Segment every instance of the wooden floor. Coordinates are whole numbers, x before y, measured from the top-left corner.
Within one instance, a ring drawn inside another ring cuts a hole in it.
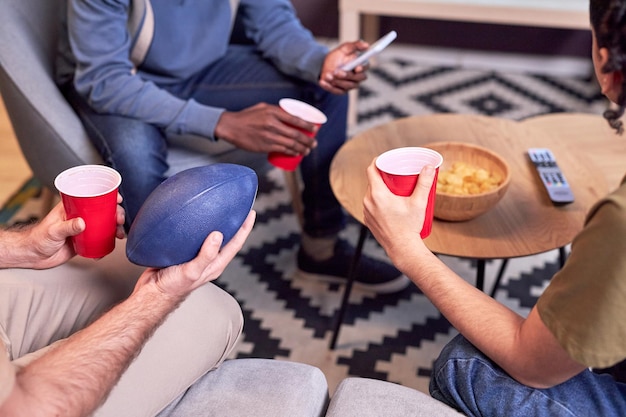
[[[25,181],[29,179],[32,173],[27,163],[22,154],[16,139],[3,102],[0,97],[0,205],[4,203]]]

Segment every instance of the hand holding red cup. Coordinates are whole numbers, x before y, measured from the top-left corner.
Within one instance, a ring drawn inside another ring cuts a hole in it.
[[[86,227],[84,231],[72,238],[74,249],[78,255],[89,258],[101,258],[113,251],[115,244],[117,225],[117,201],[118,189],[121,182],[121,175],[113,169],[102,165],[81,165],[63,171],[56,178],[54,184],[60,193],[64,208],[68,219],[79,217],[83,219]]]
[[[412,194],[417,183],[420,171],[427,165],[432,165],[435,169],[435,176],[433,185],[430,190],[424,222],[420,235],[423,239],[429,236],[432,230],[432,224],[434,216],[434,211],[437,177],[439,169],[443,161],[442,155],[432,149],[417,147],[404,147],[390,150],[378,156],[375,163],[378,170],[384,182],[393,194],[406,197]]]
[[[327,117],[318,109],[304,102],[295,99],[285,98],[279,101],[279,105],[282,110],[305,121],[316,125],[317,129],[314,131],[305,130],[295,126],[289,125],[310,137],[314,137],[319,127],[327,121]],[[275,166],[288,171],[293,171],[297,168],[304,155],[290,155],[280,152],[270,152],[268,155],[268,161]]]

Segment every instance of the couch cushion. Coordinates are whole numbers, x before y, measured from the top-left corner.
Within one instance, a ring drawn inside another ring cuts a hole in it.
[[[204,416],[245,417],[253,416],[258,417],[321,417],[326,409],[328,397],[328,386],[324,375],[317,367],[299,363],[267,359],[237,359],[225,361],[217,370],[208,373],[168,407],[160,413],[158,417]]]
[[[463,415],[444,404],[419,391],[393,383],[365,378],[347,378],[341,382],[331,400],[326,417],[378,417],[382,416],[389,417],[403,417],[407,416],[418,417],[457,417]]]

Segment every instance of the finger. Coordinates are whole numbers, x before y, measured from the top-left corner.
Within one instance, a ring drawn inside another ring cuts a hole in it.
[[[198,263],[202,266],[204,273],[192,274],[193,280],[198,280],[201,276],[205,279],[213,280],[220,276],[222,272],[239,251],[242,247],[249,234],[252,229],[257,212],[251,211],[242,226],[232,239],[220,250],[223,240],[223,235],[219,232],[213,232],[208,236],[203,245],[197,258],[191,263]]]
[[[324,80],[320,80],[319,85],[320,83],[320,87],[329,92],[333,94],[340,95],[344,95],[347,91],[337,88],[332,84]]]
[[[371,66],[367,63],[356,67],[352,70],[348,71],[343,70],[339,68],[331,73],[326,74],[324,78],[325,80],[331,82],[334,80],[344,80],[351,81],[357,83],[361,83],[367,79],[367,72]]]
[[[341,77],[344,78],[348,81],[358,84],[364,82],[368,77],[367,71],[369,68],[369,64],[365,65],[363,65],[358,67],[353,71],[347,74],[346,77]]]
[[[366,225],[369,225],[369,214],[371,210],[374,203],[373,196],[373,191],[378,185],[378,181],[382,181],[379,174],[378,170],[375,165],[376,158],[375,157],[368,167],[366,173],[368,180],[368,184],[366,193],[364,199],[363,203],[364,207],[364,216]]]
[[[336,79],[328,83],[334,88],[334,89],[340,91],[344,94],[350,91],[359,87],[361,81],[356,81],[348,79]]]
[[[368,178],[368,182],[370,182],[370,183],[374,180],[374,176],[373,173],[378,170],[377,169],[375,165],[376,161],[376,158],[374,158],[370,163],[367,168],[366,173]]]
[[[119,225],[123,225],[125,221],[125,211],[123,207],[118,205],[116,211],[116,224]]]
[[[222,254],[228,257],[229,256],[234,257],[239,251],[242,247],[250,233],[253,228],[256,218],[256,210],[251,210],[246,219],[238,231],[234,236],[222,249]]]
[[[355,73],[365,73],[370,69],[370,65],[369,61],[359,66],[352,72]]]
[[[317,128],[316,124],[308,122],[298,117],[289,114],[282,110],[278,110],[276,114],[276,122],[272,124],[272,129],[282,136],[294,139],[300,134],[304,135],[303,131],[314,133],[316,132]]]
[[[218,231],[212,231],[208,236],[203,244],[201,248],[201,253],[203,253],[211,259],[214,259],[217,255],[222,244],[224,238],[222,233]]]
[[[126,233],[123,225],[118,225],[116,229],[116,238],[120,239],[124,239],[126,237]]]
[[[311,148],[304,146],[295,139],[292,139],[288,141],[283,145],[278,145],[278,144],[274,146],[274,150],[288,155],[294,156],[301,155],[306,155],[310,154]]]
[[[78,217],[56,224],[52,225],[49,230],[49,235],[51,240],[58,241],[63,241],[70,237],[75,236],[84,231],[86,227],[85,223],[83,219]]]
[[[302,132],[298,131],[296,135],[290,144],[289,143],[289,148],[298,154],[308,155],[312,149],[317,146],[317,142],[314,136],[310,136]],[[313,130],[313,134],[316,134],[319,129],[315,126]]]
[[[343,77],[333,77],[329,79],[325,80],[332,88],[339,91],[343,94],[353,89],[358,87],[360,83],[360,79],[365,79],[365,74],[358,74],[357,76]],[[323,83],[320,81],[320,85]]]
[[[354,47],[359,51],[363,51],[367,50],[370,46],[371,45],[367,42],[361,39],[360,39],[354,43]]]
[[[315,126],[313,130],[313,136],[310,136],[301,132],[300,131],[295,140],[296,140],[297,144],[295,144],[295,149],[299,150],[302,149],[306,155],[313,149],[317,146],[318,142],[317,141],[316,136],[320,128]]]
[[[376,158],[374,158],[370,164],[367,169],[367,173],[368,181],[371,184],[372,188],[378,189],[379,187],[383,185],[385,186],[380,173],[376,165]]]
[[[350,54],[355,55],[360,52],[367,50],[370,46],[369,43],[361,39],[360,40],[345,43],[339,46],[345,54],[350,55]]]
[[[291,128],[287,126],[289,130],[288,135],[276,135],[273,140],[274,142],[274,148],[273,150],[285,153],[291,155],[308,155],[312,149],[317,146],[317,142],[315,138],[311,137],[296,129]],[[314,131],[318,128],[314,126]]]
[[[70,234],[70,236],[74,236],[82,232],[86,229],[86,225],[85,220],[79,217],[70,220],[70,226],[68,229],[68,234]]]
[[[435,173],[435,169],[433,166],[427,165],[421,171],[418,177],[417,185],[413,191],[412,198],[417,198],[424,201],[427,201],[431,188],[433,184]]]
[[[204,241],[196,258],[185,265],[191,272],[186,274],[192,281],[196,281],[201,278],[205,278],[213,279],[217,278],[227,263],[219,259],[219,252],[223,239],[223,235],[220,231],[215,231],[210,233]],[[210,274],[203,274],[202,272],[207,270],[208,267]]]
[[[282,123],[283,128],[286,128],[287,131],[297,131],[300,129],[310,132],[315,132],[316,125],[312,123],[306,121],[298,117],[292,115],[281,110],[278,110],[278,118]]]

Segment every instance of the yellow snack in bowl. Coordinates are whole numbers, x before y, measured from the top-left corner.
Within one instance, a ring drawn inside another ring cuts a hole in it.
[[[437,183],[437,190],[444,193],[459,195],[473,195],[487,192],[495,188],[502,182],[502,178],[498,175],[481,168],[460,161],[454,162],[450,168],[439,172]]]

